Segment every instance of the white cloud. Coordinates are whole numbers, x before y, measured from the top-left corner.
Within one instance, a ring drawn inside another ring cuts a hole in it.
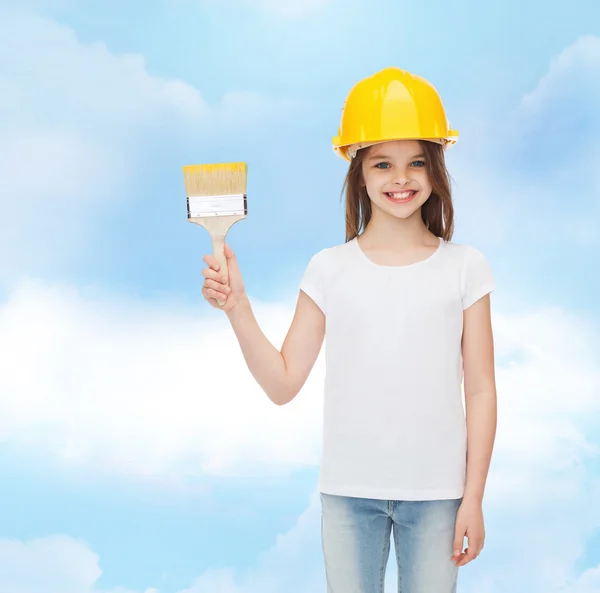
[[[547,71],[509,112],[493,114],[488,121],[471,121],[471,114],[465,113],[466,122],[462,126],[465,143],[448,153],[452,175],[457,181],[457,204],[459,211],[457,230],[467,230],[478,241],[503,245],[510,248],[519,241],[521,249],[529,239],[544,236],[551,243],[560,242],[562,251],[572,250],[575,257],[583,257],[600,243],[600,236],[596,222],[600,216],[600,169],[597,165],[600,155],[597,139],[600,133],[598,106],[600,102],[600,37],[584,36],[577,39],[549,63]],[[565,188],[568,188],[569,201],[565,202]]]
[[[98,556],[91,551],[84,542],[67,536],[52,536],[23,542],[15,540],[0,540],[0,590],[7,593],[133,593],[121,588],[103,592],[93,588],[101,573]]]
[[[313,496],[311,503],[288,533],[280,535],[272,547],[260,555],[257,566],[240,576],[232,569],[208,570],[186,588],[176,593],[279,593],[284,590],[296,593],[317,593],[324,590],[322,570],[315,569],[320,560],[319,534],[320,510],[317,496]],[[23,542],[15,540],[0,540],[0,591],[11,593],[162,593],[159,588],[148,588],[141,592],[135,592],[120,588],[107,590],[97,588],[97,583],[102,573],[99,558],[84,541],[66,536],[50,536]],[[302,555],[302,562],[297,561],[299,551]]]
[[[586,570],[575,582],[572,586],[568,586],[560,593],[597,593],[600,589],[600,564],[597,567]]]
[[[25,282],[0,309],[0,349],[5,353],[0,362],[0,439],[40,450],[67,464],[90,466],[101,470],[159,476],[177,481],[205,474],[255,474],[287,471],[293,466],[315,465],[318,461],[320,395],[315,383],[321,376],[320,360],[304,391],[292,404],[281,408],[271,403],[246,369],[237,341],[225,317],[209,318],[169,302],[162,306],[137,303],[116,304],[97,296],[90,298],[68,288]],[[256,305],[256,311],[267,332],[276,343],[283,340],[283,328],[291,322],[292,307]]]
[[[550,175],[554,184],[568,185],[572,191],[576,191],[591,205],[600,206],[600,175],[596,166],[600,153],[597,140],[600,129],[600,119],[597,108],[600,98],[600,37],[587,35],[579,38],[551,61],[548,70],[531,91],[524,95],[510,127],[521,136],[525,154],[535,163],[540,159],[547,167],[541,172],[545,176]],[[586,240],[587,231],[583,228],[583,240]]]
[[[322,568],[320,541],[320,501],[316,492],[312,497],[309,505],[289,531],[279,536],[271,548],[263,552],[257,559],[256,565],[247,571],[239,572],[231,568],[206,570],[189,588],[178,593],[278,593],[282,591],[297,593],[324,593],[324,572]]]
[[[179,80],[160,79],[149,74],[143,56],[136,54],[114,54],[102,43],[81,43],[73,30],[50,19],[25,12],[2,21],[1,53],[12,58],[2,61],[2,78],[13,85],[21,109],[38,110],[42,105],[61,109],[57,112],[38,113],[46,123],[55,120],[63,122],[79,117],[98,118],[106,123],[134,125],[138,123],[151,121],[160,113],[172,112],[185,118],[201,116],[206,113],[207,107],[196,89]]]
[[[0,281],[8,283],[25,271],[36,274],[55,272],[72,261],[87,243],[91,225],[104,210],[134,193],[131,187],[143,165],[144,152],[139,145],[158,145],[157,136],[176,138],[178,143],[200,139],[205,142],[219,131],[221,135],[285,113],[290,107],[289,101],[242,90],[230,89],[216,105],[209,105],[198,90],[181,80],[164,78],[150,74],[144,58],[138,54],[116,54],[102,43],[82,43],[71,28],[28,11],[0,5],[0,205],[3,211],[0,226],[0,251],[6,255],[0,263]]]
[[[548,71],[539,81],[534,89],[522,98],[522,107],[529,110],[542,109],[545,102],[553,101],[559,98],[572,98],[575,102],[574,106],[587,99],[579,93],[582,87],[600,92],[600,79],[598,75],[600,68],[600,38],[591,35],[587,35],[579,38],[552,60]],[[569,114],[565,110],[565,115]]]

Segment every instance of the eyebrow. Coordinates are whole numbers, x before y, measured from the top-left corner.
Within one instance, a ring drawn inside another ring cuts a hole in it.
[[[375,155],[369,156],[367,160],[385,159],[392,160],[390,156],[377,154]],[[412,159],[425,158],[426,154],[420,154],[410,157],[411,161]]]

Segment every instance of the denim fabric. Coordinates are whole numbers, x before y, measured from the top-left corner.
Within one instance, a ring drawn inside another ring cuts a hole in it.
[[[429,501],[402,501],[378,500],[330,495],[321,493],[322,515],[322,541],[327,583],[327,593],[382,593],[384,589],[384,578],[393,535],[398,571],[398,593],[456,593],[458,569],[452,560],[456,515],[462,499],[433,500]]]

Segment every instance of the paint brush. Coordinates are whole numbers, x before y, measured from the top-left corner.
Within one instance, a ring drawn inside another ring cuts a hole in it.
[[[220,265],[219,272],[228,278],[228,266],[224,251],[225,240],[228,232],[232,225],[247,217],[247,198],[246,194],[247,174],[247,164],[242,162],[226,163],[184,166],[183,171],[187,202],[188,221],[203,226],[209,233],[212,239],[213,255]],[[219,306],[225,305],[225,301],[217,301]]]

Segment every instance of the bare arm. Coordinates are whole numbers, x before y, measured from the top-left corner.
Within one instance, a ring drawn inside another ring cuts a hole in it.
[[[463,350],[464,384],[467,431],[467,472],[464,498],[480,503],[482,502],[496,434],[497,414],[497,402],[495,381],[493,336],[490,315],[490,298],[489,293],[464,311]]]
[[[283,405],[291,401],[298,393],[306,381],[313,367],[322,345],[325,333],[325,315],[311,298],[301,291],[298,298],[295,314],[292,322],[280,351],[270,342],[261,329],[255,317],[245,290],[243,279],[233,250],[226,243],[224,250],[228,265],[228,274],[224,276],[216,259],[209,254],[202,258],[209,266],[202,271],[204,278],[203,295],[212,306],[220,309],[227,314],[240,345],[249,370],[270,399],[277,405]],[[224,301],[223,305],[219,306],[217,301]]]
[[[323,343],[325,331],[325,317],[321,310],[302,290],[298,298],[295,314],[280,352],[268,339],[259,326],[248,300],[244,299],[227,314],[239,342],[249,370],[270,399],[277,405],[287,404],[296,396],[306,381],[315,363]]]

